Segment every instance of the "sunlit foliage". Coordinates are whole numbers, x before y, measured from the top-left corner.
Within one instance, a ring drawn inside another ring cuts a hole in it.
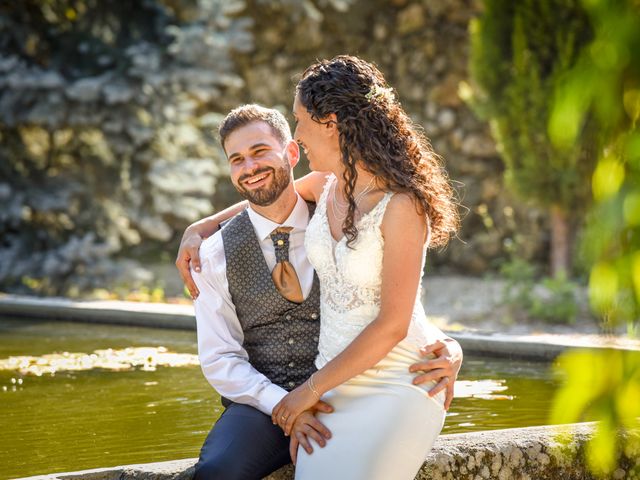
[[[631,437],[629,442],[624,441],[622,435],[631,430],[640,428],[640,353],[631,351],[607,350],[596,352],[584,350],[563,355],[559,360],[556,367],[566,379],[564,384],[555,397],[550,423],[557,424],[597,420],[596,433],[587,445],[586,456],[590,469],[595,473],[601,475],[609,474],[616,468],[622,449],[640,451],[640,445],[637,441],[637,437]]]
[[[594,205],[588,219],[588,226],[583,244],[586,256],[592,265],[589,281],[591,306],[602,318],[605,325],[613,326],[626,323],[630,334],[637,335],[640,316],[640,127],[640,3],[636,0],[583,0],[583,6],[593,24],[594,38],[581,52],[577,64],[558,84],[548,131],[557,148],[572,150],[579,140],[580,131],[587,122],[594,121],[599,133],[599,157],[591,182],[593,189]],[[624,434],[631,428],[637,428],[640,411],[640,354],[628,352],[605,351],[598,353],[568,353],[558,362],[567,379],[554,402],[554,420],[562,421],[599,420],[598,433],[587,449],[589,464],[597,474],[607,477],[613,472],[622,449],[640,454],[639,442],[625,439]]]
[[[595,162],[593,130],[587,121],[576,131],[572,148],[557,148],[547,133],[547,124],[550,118],[552,101],[556,85],[578,61],[580,49],[594,36],[586,15],[578,0],[528,0],[513,2],[486,0],[484,13],[480,18],[471,22],[471,51],[470,68],[472,87],[468,92],[468,100],[480,116],[488,120],[506,166],[506,180],[520,195],[548,209],[551,219],[552,236],[551,263],[552,274],[571,273],[571,229],[579,226],[591,196],[590,181]]]
[[[590,118],[595,119],[600,136],[599,141],[600,153],[597,166],[591,179],[595,204],[590,216],[584,247],[587,257],[594,266],[590,276],[591,303],[593,307],[608,323],[629,322],[631,327],[640,317],[640,124],[640,5],[638,1],[585,0],[584,4],[594,24],[595,38],[581,53],[579,62],[558,86],[549,128],[550,134],[558,148],[572,149],[577,141],[580,127]]]

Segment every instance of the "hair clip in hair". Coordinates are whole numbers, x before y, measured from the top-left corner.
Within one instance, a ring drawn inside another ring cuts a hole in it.
[[[392,88],[388,88],[375,84],[371,86],[369,92],[365,96],[366,99],[371,102],[373,100],[387,100],[389,103],[395,99]]]

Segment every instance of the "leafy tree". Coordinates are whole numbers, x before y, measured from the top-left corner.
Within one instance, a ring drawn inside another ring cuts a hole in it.
[[[584,245],[585,256],[593,265],[590,277],[591,306],[610,323],[629,322],[630,326],[636,325],[640,316],[640,38],[640,3],[636,0],[583,0],[584,4],[592,20],[595,31],[595,38],[582,50],[579,61],[557,89],[549,127],[551,137],[558,148],[571,151],[579,140],[578,127],[589,118],[593,119],[599,132],[599,157],[592,179],[594,205],[589,215]]]
[[[626,321],[629,333],[637,335],[640,315],[640,4],[637,0],[583,0],[582,4],[587,12],[594,28],[594,38],[581,51],[577,62],[557,88],[551,111],[549,133],[557,148],[572,151],[580,141],[580,127],[591,118],[600,133],[598,162],[591,180],[594,200],[593,207],[587,218],[587,227],[583,248],[592,266],[589,282],[591,305],[607,324],[614,326]],[[640,428],[640,353],[604,350],[600,352],[569,352],[558,361],[567,380],[554,401],[554,422],[569,422],[599,420],[597,434],[587,448],[587,458],[593,472],[609,479],[623,453],[636,459],[640,451],[640,442],[637,435],[628,435],[629,431]],[[636,465],[628,477],[640,475],[640,467]]]
[[[472,75],[477,87],[473,103],[479,113],[489,120],[507,166],[507,176],[518,192],[550,208],[554,237],[566,235],[568,214],[585,214],[586,226],[582,246],[585,258],[591,266],[589,288],[592,307],[609,326],[627,322],[629,332],[637,335],[640,316],[640,105],[640,2],[636,0],[563,0],[504,2],[487,0],[485,15],[472,25]],[[552,423],[598,420],[597,433],[586,449],[589,466],[597,476],[610,478],[623,456],[636,458],[640,447],[637,435],[628,434],[639,427],[640,407],[640,354],[635,353],[613,350],[568,352],[556,363],[567,379],[554,400]],[[564,237],[553,240],[552,261],[556,272],[568,257],[557,251],[569,245]]]
[[[524,0],[516,2],[506,2],[502,0],[486,0],[484,14],[471,23],[471,51],[470,70],[474,89],[469,101],[480,116],[489,120],[492,132],[506,166],[506,180],[522,197],[532,200],[549,211],[551,228],[551,274],[570,273],[571,260],[572,228],[578,226],[591,197],[590,180],[595,164],[593,129],[588,117],[577,132],[573,148],[558,148],[547,133],[547,126],[551,113],[550,107],[557,84],[577,62],[580,49],[592,38],[593,32],[585,12],[577,0]]]

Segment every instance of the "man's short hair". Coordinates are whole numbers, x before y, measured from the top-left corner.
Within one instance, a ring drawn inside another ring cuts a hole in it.
[[[274,135],[281,143],[284,146],[292,139],[290,127],[283,114],[276,109],[268,108],[255,104],[245,104],[230,111],[219,126],[219,132],[221,143],[223,147],[228,136],[237,129],[253,122],[261,121],[269,125]]]

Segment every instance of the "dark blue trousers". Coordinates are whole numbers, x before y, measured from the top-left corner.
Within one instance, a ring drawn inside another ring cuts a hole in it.
[[[194,480],[259,480],[292,461],[289,455],[289,439],[277,425],[273,425],[270,417],[252,407],[237,403],[230,403],[212,429],[205,441],[195,468]]]

